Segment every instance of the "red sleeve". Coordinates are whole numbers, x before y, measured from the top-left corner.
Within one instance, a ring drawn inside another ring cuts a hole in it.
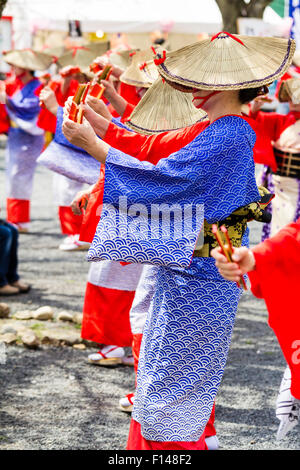
[[[300,322],[299,307],[300,263],[300,218],[297,223],[290,224],[279,232],[276,236],[262,243],[253,250],[255,255],[256,263],[256,270],[249,274],[254,294],[259,294],[265,301],[269,315],[268,321],[276,336],[283,354],[290,368],[292,377],[291,390],[291,394],[300,400],[300,371],[299,350],[299,340]]]
[[[290,278],[295,274],[300,279],[300,219],[298,222],[290,224],[281,230],[273,237],[256,246],[253,250],[256,263],[256,270],[249,272],[249,276],[251,283],[252,292],[258,297],[265,297],[268,291],[273,282],[279,282],[276,278],[276,273],[283,277]],[[275,297],[275,291],[271,297]]]
[[[149,136],[142,135],[128,131],[110,123],[104,139],[109,145],[142,161],[149,161],[155,165],[161,158],[165,158],[177,151],[192,141],[200,132],[206,128],[209,122],[205,121],[183,129],[167,132]]]
[[[256,133],[257,138],[255,146],[253,150],[255,163],[263,164],[269,166],[275,173],[277,169],[277,166],[272,143],[277,140],[282,132],[289,124],[287,121],[287,116],[274,113],[268,113],[260,111],[257,113],[252,113],[250,110],[250,117],[255,123],[255,127],[253,127]]]
[[[39,114],[37,122],[37,126],[46,131],[48,131],[54,134],[56,129],[56,116],[53,114],[48,110],[44,108],[42,108]]]
[[[39,96],[41,91],[44,87],[44,86],[41,82],[40,85],[35,89],[34,94],[37,96]]]
[[[127,105],[123,114],[121,121],[124,122],[129,118],[133,111],[135,107],[135,106],[129,103],[127,103]]]
[[[150,137],[141,148],[139,159],[149,161],[155,164],[162,158],[167,158],[168,156],[184,147],[192,141],[201,132],[209,125],[209,121],[203,121],[205,122],[200,122],[186,128],[162,133]]]
[[[0,104],[0,133],[7,133],[10,127],[10,121],[4,104]]]
[[[122,82],[120,82],[120,84],[118,92],[125,100],[134,106],[138,104],[141,98],[138,94],[135,86],[129,85]]]
[[[135,133],[119,127],[111,122],[110,123],[106,133],[103,140],[113,147],[117,149],[134,157],[138,158],[140,151],[141,146],[148,140],[148,136]]]
[[[89,199],[88,203],[83,219],[81,226],[80,236],[80,240],[85,242],[92,243],[101,214],[101,210],[103,202],[103,198],[105,175],[105,166],[101,163],[99,178],[93,189]]]
[[[22,81],[18,79],[12,80],[14,81],[8,80],[9,81],[5,82],[6,88],[6,94],[11,97],[15,92],[23,87]]]

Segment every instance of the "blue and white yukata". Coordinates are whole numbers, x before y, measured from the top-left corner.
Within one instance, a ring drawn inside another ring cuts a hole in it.
[[[6,175],[7,195],[8,201],[20,201],[24,200],[29,202],[32,191],[34,173],[36,165],[36,161],[43,148],[44,142],[44,131],[37,126],[37,121],[40,110],[39,102],[39,98],[35,93],[36,89],[41,85],[38,79],[32,79],[19,90],[14,93],[11,97],[7,97],[7,104],[6,108],[10,119],[11,125],[8,134],[8,138],[6,152]],[[12,222],[18,222],[18,220],[12,220]]]
[[[106,162],[103,212],[87,257],[89,261],[108,259],[127,262],[151,264],[157,266],[156,282],[153,298],[145,325],[138,370],[133,419],[141,424],[141,432],[145,439],[155,441],[197,441],[201,437],[210,414],[224,371],[237,307],[241,292],[235,283],[226,281],[219,275],[213,258],[193,258],[193,253],[204,219],[209,223],[223,220],[238,208],[260,199],[255,179],[254,164],[252,152],[256,137],[250,125],[239,116],[225,116],[215,121],[185,147],[154,165],[148,162],[141,162],[113,148],[109,150]],[[193,206],[201,209],[187,212],[189,230],[176,234],[177,215],[167,226],[162,217],[153,216],[150,209],[157,204],[176,205],[181,208]],[[247,244],[247,235],[242,242]],[[128,210],[125,209],[125,197]]]

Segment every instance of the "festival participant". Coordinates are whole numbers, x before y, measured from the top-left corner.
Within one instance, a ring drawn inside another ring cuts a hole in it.
[[[257,162],[265,165],[261,180],[276,196],[267,210],[272,211],[272,224],[264,224],[262,240],[274,235],[287,224],[297,220],[300,216],[300,119],[300,78],[288,78],[298,74],[292,71],[292,75],[284,74],[285,80],[281,81],[278,91],[278,98],[281,103],[288,103],[289,109],[288,114],[266,113],[260,111],[264,99],[259,97],[253,101],[250,114],[261,128],[261,135],[264,136],[265,143],[258,155]],[[293,399],[289,389],[291,373],[288,366],[284,372],[277,401],[278,407],[277,415],[289,404],[288,410],[293,406]],[[284,436],[285,432],[281,427],[278,436]]]
[[[65,240],[59,245],[59,249],[66,251],[86,250],[89,245],[79,241],[79,235],[82,221],[82,217],[75,217],[69,205],[78,191],[83,190],[83,184],[69,178],[61,174],[55,173],[53,183],[55,199],[58,205],[58,211],[61,228],[61,232],[66,236]],[[44,88],[40,92],[40,100],[43,104],[38,121],[37,125],[53,136],[56,128],[56,119],[57,111],[59,106],[63,107],[69,96],[74,96],[79,83],[77,79],[81,72],[80,67],[66,66],[60,70],[60,79],[53,80]]]
[[[190,144],[168,158],[160,160],[157,165],[138,161],[112,148],[98,139],[87,120],[80,125],[65,118],[63,132],[72,143],[82,147],[105,166],[104,208],[89,254],[89,260],[112,259],[119,261],[156,264],[160,266],[153,300],[144,332],[138,374],[138,383],[127,449],[205,449],[203,432],[210,414],[225,366],[240,288],[221,279],[214,266],[213,259],[209,258],[211,238],[207,233],[202,248],[197,242],[202,225],[225,220],[236,210],[260,199],[254,176],[252,150],[256,135],[240,113],[241,104],[252,100],[265,84],[283,74],[290,62],[295,47],[292,40],[247,37],[239,38],[222,32],[209,40],[200,42],[169,54],[156,57],[159,71],[165,78],[186,91],[189,84],[194,96],[194,103],[207,111],[211,124]],[[159,203],[182,209],[187,204],[199,210],[196,218],[190,210],[188,229],[184,234],[174,232],[176,226],[164,224],[160,217],[151,217],[150,207]],[[131,208],[137,203],[140,214],[138,231]],[[118,205],[118,197],[126,198],[129,213]],[[120,237],[118,220],[127,228]],[[241,232],[235,243],[246,243]],[[85,115],[89,120],[89,110],[85,105]],[[267,71],[260,66],[267,60]],[[270,47],[273,61],[268,60]],[[228,55],[233,58],[228,68]],[[205,223],[203,211],[203,203],[205,207]]]
[[[96,353],[89,354],[88,358],[89,362],[95,365],[107,366],[118,364],[133,365],[133,359],[132,355],[126,356],[124,348],[132,345],[132,334],[129,319],[129,312],[142,269],[141,267],[133,264],[125,265],[111,261],[100,263],[92,263],[88,275],[83,312],[82,337],[101,345]],[[120,77],[122,83],[131,82],[133,88],[135,83],[139,85],[140,98],[142,95],[141,90],[145,90],[150,86],[150,82],[146,80],[139,67],[140,63],[153,56],[151,49],[133,55],[132,63]],[[102,80],[102,83],[105,87],[104,95],[122,118],[126,118],[133,110],[133,106],[117,93],[114,86],[110,81]],[[100,106],[104,114],[111,119],[109,112],[102,101],[88,97],[88,99]],[[79,240],[87,241],[84,227]],[[97,186],[93,194],[100,191]],[[83,194],[74,200],[80,200]],[[81,214],[79,209],[76,214]],[[85,196],[89,197],[89,191]]]
[[[275,234],[284,226],[289,223],[298,219],[300,215],[300,140],[299,136],[300,122],[300,78],[283,81],[279,93],[279,101],[284,102],[288,102],[290,110],[288,114],[284,115],[273,113],[263,113],[260,109],[264,101],[264,97],[257,97],[252,104],[250,116],[255,119],[260,128],[265,140],[265,146],[261,148],[260,154],[256,158],[257,163],[261,163],[267,166],[262,178],[262,182],[276,195],[269,208],[272,212],[272,223],[264,226],[263,239],[267,238]]]
[[[4,60],[14,68],[15,79],[6,85],[6,92],[2,93],[1,101],[6,103],[6,108],[10,121],[6,154],[7,211],[7,220],[16,226],[22,232],[28,231],[30,219],[30,202],[33,180],[37,157],[41,153],[44,143],[44,131],[37,126],[37,120],[40,109],[37,91],[40,86],[39,80],[34,77],[34,70],[45,70],[52,63],[52,58],[47,55],[30,50],[15,50],[4,54]]]
[[[150,77],[143,73],[144,64],[153,57],[153,52],[150,48],[140,51],[133,51],[130,53],[131,59],[130,65],[120,74],[121,69],[112,65],[112,75],[117,74],[120,86],[116,88],[114,81],[110,78],[101,82],[105,87],[103,95],[109,102],[108,110],[110,111],[113,117],[121,117],[122,122],[123,121],[128,118],[147,90],[153,82]],[[111,55],[110,55],[107,63],[114,62]]]
[[[251,283],[251,288],[254,295],[265,300],[269,315],[268,320],[269,326],[273,329],[289,367],[284,374],[281,390],[283,397],[277,404],[276,416],[281,420],[276,438],[281,439],[297,424],[300,418],[300,372],[299,347],[300,343],[299,336],[300,327],[298,301],[298,292],[300,276],[300,218],[297,222],[289,224],[272,237],[250,250],[245,247],[234,249],[233,262],[229,263],[217,247],[210,253],[215,259],[220,274],[229,281],[238,281],[241,275],[248,273]]]

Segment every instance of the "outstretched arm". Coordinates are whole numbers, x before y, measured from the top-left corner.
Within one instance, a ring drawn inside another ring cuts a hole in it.
[[[105,164],[106,159],[110,146],[98,138],[94,130],[85,117],[83,121],[81,125],[70,120],[65,113],[62,127],[63,133],[68,141],[72,144],[83,149],[94,158],[101,163]]]

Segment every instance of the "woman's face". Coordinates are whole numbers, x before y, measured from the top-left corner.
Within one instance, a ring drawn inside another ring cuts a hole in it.
[[[20,67],[14,66],[13,69],[15,74],[17,78],[20,78],[26,74],[27,70]]]
[[[204,90],[194,89],[192,93],[193,97],[192,101],[194,106],[198,109],[200,108],[204,110],[205,111],[207,111],[215,101],[215,96],[220,92],[216,91],[208,90]]]

